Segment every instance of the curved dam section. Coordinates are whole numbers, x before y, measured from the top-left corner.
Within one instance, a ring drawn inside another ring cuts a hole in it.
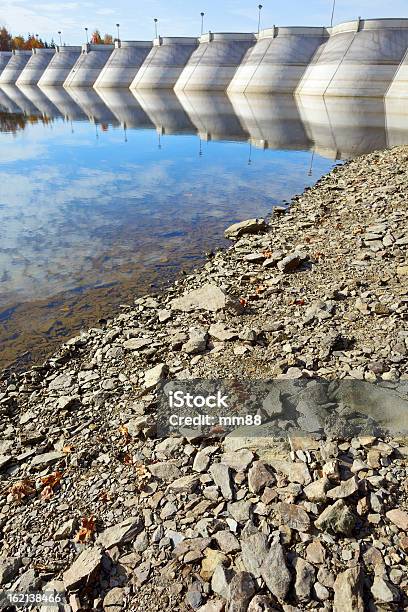
[[[17,85],[37,85],[40,79],[55,53],[55,49],[32,49],[32,55],[24,68],[16,82]]]
[[[140,68],[131,84],[131,89],[173,89],[192,54],[196,50],[198,43],[198,39],[189,37],[159,37],[153,41],[153,47]]]
[[[328,38],[329,34],[326,28],[312,27],[274,27],[274,28],[262,31],[257,37],[257,42],[254,47],[249,50],[237,70],[228,88],[228,92],[235,93],[254,93],[258,94],[273,93],[291,94],[296,90],[308,66],[318,49]]]
[[[391,83],[386,95],[387,98],[399,98],[408,99],[408,48],[404,57]]]
[[[105,45],[83,44],[82,51],[76,62],[64,83],[64,87],[93,87],[98,77],[114,49],[114,45]]]
[[[7,64],[3,70],[0,76],[0,85],[6,84],[9,85],[14,85],[28,62],[32,55],[32,51],[20,50],[13,51],[9,60]]]
[[[201,37],[199,46],[193,53],[176,84],[175,89],[179,91],[225,91],[233,78],[246,53],[256,43],[256,36],[251,33],[209,33]]]
[[[0,75],[8,63],[11,58],[12,54],[12,52],[10,51],[0,51]]]
[[[408,19],[381,19],[377,20],[359,20],[342,24],[331,29],[329,39],[317,51],[296,92],[303,95],[314,95],[368,97],[383,97],[391,85],[408,48]]]
[[[56,86],[62,86],[67,78],[79,57],[81,52],[81,46],[62,46],[56,48],[55,53],[39,80],[37,84],[41,87]]]
[[[96,88],[103,88],[124,87],[129,88],[136,75],[152,48],[152,41],[116,41],[115,48],[109,58],[98,77],[94,86]]]

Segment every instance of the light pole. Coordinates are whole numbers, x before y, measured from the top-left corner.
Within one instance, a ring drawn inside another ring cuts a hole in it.
[[[60,41],[60,46],[62,46],[62,39],[61,35],[63,33],[60,31],[58,31],[58,33]]]
[[[87,44],[89,44],[88,32],[88,28],[86,27],[85,26],[86,38]]]
[[[258,7],[259,14],[258,15],[258,35],[260,31],[261,21],[261,13],[263,6],[264,5],[259,4]]]
[[[205,13],[203,12],[201,12],[201,36],[203,35],[204,29],[204,19]]]
[[[155,28],[155,37],[157,40],[158,36],[158,19],[156,18],[154,18]]]
[[[117,32],[117,39],[119,43],[120,41],[120,24],[118,23],[116,24]]]
[[[336,0],[333,0],[333,4],[331,18],[331,27],[333,27],[334,16],[335,12]]]

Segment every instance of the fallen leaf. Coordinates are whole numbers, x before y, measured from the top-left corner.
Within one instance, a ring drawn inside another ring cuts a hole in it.
[[[78,543],[84,543],[90,541],[95,531],[95,521],[93,515],[88,518],[82,518],[82,526],[76,535],[74,541]]]
[[[62,452],[68,454],[72,453],[72,452],[75,448],[75,447],[71,445],[67,445],[62,448]]]
[[[130,435],[127,427],[123,425],[120,425],[118,429],[121,434],[125,437],[125,439],[127,442],[131,440],[131,436]]]
[[[44,500],[49,500],[52,496],[53,498],[54,492],[52,486],[46,485],[48,486],[45,486],[41,493],[41,498]]]
[[[63,474],[58,471],[56,472],[48,475],[44,477],[41,477],[41,481],[44,486],[45,484],[45,487],[51,487],[52,490],[61,480]]]
[[[14,499],[20,502],[23,498],[28,496],[36,492],[35,486],[33,482],[28,479],[24,479],[17,482],[11,487],[10,491]]]

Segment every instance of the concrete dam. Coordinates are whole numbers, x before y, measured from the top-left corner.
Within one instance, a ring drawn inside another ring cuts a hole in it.
[[[64,87],[93,87],[97,79],[108,60],[111,54],[114,49],[114,45],[96,45],[87,43],[82,46],[82,51],[76,62],[67,77],[64,83]]]
[[[114,87],[124,87],[129,88],[137,73],[141,67],[152,48],[153,43],[149,41],[116,41],[114,50],[99,75],[95,83],[95,88]]]
[[[206,91],[225,91],[231,81],[245,54],[255,43],[256,39],[253,34],[213,33],[209,33],[199,39],[199,46],[190,57],[175,86],[176,90],[202,91],[204,82]]]
[[[6,65],[3,69],[0,76],[0,85],[10,84],[14,85],[28,62],[32,55],[32,51],[20,50],[14,50],[11,55],[10,59]]]
[[[32,49],[32,55],[15,83],[18,85],[37,85],[40,79],[55,53],[55,49]]]
[[[408,97],[408,19],[358,19],[329,28],[321,27],[273,27],[257,33],[209,33],[199,37],[159,37],[151,41],[116,41],[115,45],[86,44],[81,47],[58,47],[54,50],[0,52],[0,84],[36,84],[42,87],[58,85],[66,87],[127,88],[135,90],[217,91],[233,93],[282,94],[334,97]]]
[[[44,71],[38,82],[39,87],[58,86],[62,86],[73,68],[79,57],[81,52],[81,46],[62,46],[56,48],[56,51],[50,62]]]
[[[197,47],[198,43],[197,38],[183,37],[159,37],[153,41],[153,47],[131,83],[131,89],[173,89],[177,82],[190,57]]]

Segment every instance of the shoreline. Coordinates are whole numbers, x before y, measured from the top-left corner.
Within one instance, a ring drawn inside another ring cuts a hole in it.
[[[164,377],[179,380],[202,379],[275,380],[290,383],[305,379],[352,380],[401,388],[401,412],[408,404],[408,298],[408,147],[399,147],[353,159],[336,168],[294,199],[287,212],[277,206],[267,224],[255,220],[226,231],[229,235],[246,230],[227,250],[219,251],[202,266],[157,295],[141,297],[101,328],[93,328],[70,340],[40,366],[9,377],[0,387],[0,526],[4,534],[0,551],[0,588],[67,591],[70,609],[159,610],[171,604],[175,609],[207,612],[324,610],[363,611],[367,605],[385,605],[392,611],[407,605],[408,582],[403,570],[408,558],[408,436],[386,437],[361,428],[354,434],[320,435],[308,413],[302,413],[308,434],[301,443],[279,444],[271,438],[265,448],[217,436],[208,438],[156,437],[157,385]]]

